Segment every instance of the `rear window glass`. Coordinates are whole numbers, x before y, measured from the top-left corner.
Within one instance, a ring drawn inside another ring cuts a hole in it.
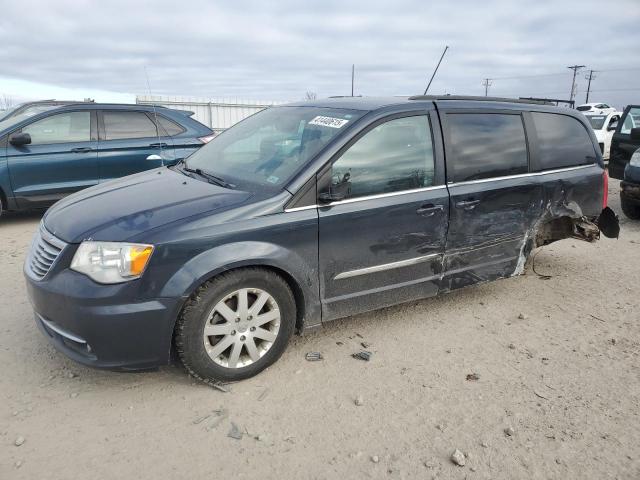
[[[591,108],[591,106],[587,106],[589,105],[585,106],[578,106],[577,109],[579,111],[589,111]]]
[[[576,119],[567,115],[533,112],[532,115],[538,139],[538,153],[542,170],[589,164],[595,162],[595,150],[591,138],[583,124]]]
[[[588,119],[591,125],[594,130],[601,130],[604,125],[605,121],[607,117],[605,116],[587,116]]]
[[[147,115],[143,112],[119,111],[103,111],[105,135],[105,140],[137,138],[156,137],[158,133],[155,125]]]
[[[449,181],[457,182],[519,174],[528,173],[528,157],[524,127],[520,114],[467,113],[463,114],[447,114],[449,129],[451,156],[447,164]]]
[[[186,130],[176,123],[164,117],[165,116],[157,115],[157,123],[161,126],[161,134],[163,134],[162,130],[164,130],[164,134],[170,136],[174,136],[180,134]]]

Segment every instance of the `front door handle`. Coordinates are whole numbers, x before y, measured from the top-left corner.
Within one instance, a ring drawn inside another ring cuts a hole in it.
[[[79,147],[77,148],[73,148],[72,147],[71,152],[76,153],[87,153],[92,151],[92,149],[88,147]]]
[[[445,210],[443,205],[425,204],[416,210],[417,214],[422,216],[429,217],[433,216],[436,212]]]
[[[456,208],[462,209],[466,211],[469,211],[474,209],[480,202],[480,200],[467,200],[463,201],[460,201],[455,204]]]
[[[149,145],[150,147],[159,148],[165,148],[168,146],[167,143],[161,142],[159,143],[152,143]]]

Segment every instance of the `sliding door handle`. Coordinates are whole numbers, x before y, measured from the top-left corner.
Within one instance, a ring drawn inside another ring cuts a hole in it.
[[[152,143],[148,146],[150,147],[157,148],[167,148],[167,143],[161,142],[159,143]]]
[[[416,214],[427,217],[433,216],[436,213],[444,210],[444,205],[425,204],[416,210]]]
[[[76,148],[72,148],[71,151],[73,153],[87,153],[92,151],[92,149],[88,147],[80,147]]]
[[[480,202],[480,200],[467,200],[463,201],[460,201],[455,204],[456,208],[462,209],[466,211],[469,211],[474,209]]]

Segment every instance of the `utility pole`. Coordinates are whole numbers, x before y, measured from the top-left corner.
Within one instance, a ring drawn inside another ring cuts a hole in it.
[[[586,77],[584,78],[588,80],[588,84],[586,94],[586,98],[585,103],[589,103],[589,98],[591,81],[595,79],[597,77],[592,74],[596,73],[596,71],[594,70],[590,70],[588,76],[584,76]]]
[[[488,78],[485,78],[482,83],[482,84],[485,88],[485,97],[489,96],[488,95],[488,90],[489,88],[492,84],[492,79]]]
[[[576,91],[576,77],[577,73],[580,69],[585,68],[585,65],[573,65],[573,66],[566,67],[572,70],[573,70],[573,74],[571,91],[570,96],[570,101],[573,102],[575,97]]]
[[[352,68],[351,83],[351,95],[353,98],[354,94],[354,84],[355,68],[355,64],[352,64]]]
[[[445,48],[435,69],[433,73],[425,90],[424,95],[426,95],[431,84],[434,78],[443,59],[449,47],[445,45]]]

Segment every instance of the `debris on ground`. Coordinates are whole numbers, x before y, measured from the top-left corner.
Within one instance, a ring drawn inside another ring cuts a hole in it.
[[[424,462],[424,466],[429,469],[432,469],[437,467],[438,463],[435,459],[432,459]]]
[[[14,445],[19,447],[20,446],[24,444],[25,440],[26,439],[22,436],[20,436],[15,439]]]
[[[471,374],[467,374],[466,379],[468,381],[476,381],[480,379],[480,375],[477,373],[469,373]]]
[[[67,374],[68,378],[72,379],[76,377],[78,375],[74,374],[76,373],[70,372]]]
[[[78,393],[76,392],[74,392],[69,395],[71,396],[69,397],[74,398],[78,397]]]
[[[515,350],[516,348],[516,347],[514,343],[510,343],[508,346],[509,349]]]
[[[243,433],[241,429],[233,422],[231,422],[231,428],[228,434],[226,435],[229,437],[237,440],[241,440],[243,436]]]
[[[265,388],[258,397],[257,400],[260,401],[264,400],[267,396],[269,392],[269,389],[265,387]]]
[[[446,425],[441,423],[442,424],[437,424],[436,427],[439,431],[444,432],[446,428]]]
[[[374,455],[372,456],[371,457],[371,461],[374,463],[379,463],[379,457],[378,455]]]
[[[363,406],[364,404],[364,400],[362,395],[357,395],[354,401],[355,405],[358,406]]]
[[[336,341],[336,345],[340,346],[344,345],[344,343],[340,341]]]
[[[511,426],[504,428],[504,433],[508,436],[513,436],[515,435],[515,431]]]
[[[195,419],[193,422],[194,425],[197,425],[201,423],[211,417],[211,414],[207,414],[207,415],[202,416]]]
[[[548,397],[545,396],[534,390],[534,394],[538,397],[542,399],[548,400]]]
[[[490,447],[489,446],[489,444],[485,441],[483,441],[480,443],[481,447],[486,448]]]
[[[309,352],[305,355],[305,359],[308,361],[318,361],[323,360],[323,357],[321,353],[319,352]]]
[[[354,354],[352,354],[352,357],[358,359],[365,361],[370,361],[371,355],[372,357],[372,352],[364,350]]]
[[[451,460],[455,465],[460,466],[464,466],[466,462],[465,460],[465,456],[460,450],[456,449],[451,455]]]
[[[227,385],[220,382],[212,382],[208,384],[213,388],[216,389],[225,393],[227,393],[231,390],[226,386]]]
[[[361,342],[361,346],[366,349],[370,348],[371,344],[367,342]]]
[[[20,460],[19,460],[15,462],[14,465],[15,468],[18,469],[22,466],[23,462]]]
[[[209,431],[216,429],[227,417],[228,415],[227,411],[224,409],[218,409],[220,410],[215,410],[211,413],[216,417],[207,425],[206,430]]]
[[[523,313],[519,313],[518,318],[519,319],[523,320],[529,318]]]

